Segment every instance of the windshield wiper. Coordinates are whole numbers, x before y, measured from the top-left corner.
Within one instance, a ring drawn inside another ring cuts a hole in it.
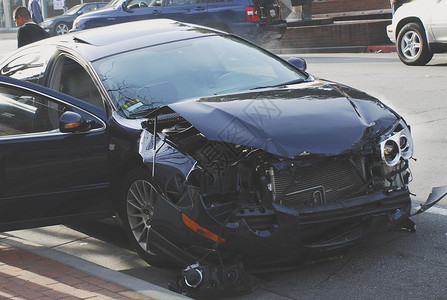
[[[283,83],[274,85],[265,86],[261,86],[253,88],[249,89],[251,90],[254,90],[267,88],[278,87],[285,86],[289,85],[296,84],[304,82],[304,79],[303,79],[299,78],[301,79],[297,79]]]

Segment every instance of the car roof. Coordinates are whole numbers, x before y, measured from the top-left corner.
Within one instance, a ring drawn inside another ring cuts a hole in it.
[[[135,49],[187,39],[219,34],[227,34],[222,32],[205,27],[189,24],[167,19],[157,19],[153,20],[148,20],[129,22],[75,32],[65,35],[55,37],[37,42],[43,44],[51,43],[62,47],[66,47],[78,52],[87,60],[92,61],[118,53],[123,53]]]

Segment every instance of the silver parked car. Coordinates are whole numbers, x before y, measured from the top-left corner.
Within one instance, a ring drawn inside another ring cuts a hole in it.
[[[390,40],[396,44],[398,54],[400,59],[404,64],[411,65],[424,65],[428,63],[435,53],[447,52],[447,0],[417,0],[404,4],[395,12],[391,25],[387,26],[387,33]]]

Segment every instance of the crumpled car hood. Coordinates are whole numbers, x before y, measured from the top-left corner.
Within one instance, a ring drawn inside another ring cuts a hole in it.
[[[276,155],[293,158],[305,155],[338,155],[348,151],[359,150],[377,139],[395,124],[399,116],[378,100],[360,91],[341,85],[326,81],[319,80],[308,83],[303,83],[292,86],[251,91],[242,93],[208,97],[174,103],[169,106],[200,131],[207,139],[259,148]]]

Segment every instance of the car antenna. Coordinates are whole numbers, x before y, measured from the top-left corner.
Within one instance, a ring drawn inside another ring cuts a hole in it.
[[[157,134],[156,130],[157,124],[157,115],[154,116],[153,129],[153,156],[152,173],[152,177],[154,180],[155,176],[155,169],[156,151],[156,138]]]

